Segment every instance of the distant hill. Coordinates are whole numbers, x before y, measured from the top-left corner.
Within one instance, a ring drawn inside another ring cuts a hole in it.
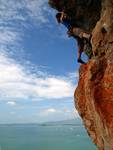
[[[74,119],[68,120],[59,121],[49,122],[46,122],[39,125],[46,126],[50,126],[63,125],[70,125],[74,126],[78,125],[82,125],[82,123],[80,119],[78,118]]]

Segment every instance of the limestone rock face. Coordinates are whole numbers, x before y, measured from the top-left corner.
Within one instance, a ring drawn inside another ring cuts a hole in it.
[[[113,150],[113,0],[49,0],[49,4],[54,8],[60,11],[64,8],[66,13],[75,20],[75,25],[77,25],[83,29],[92,33],[92,38],[91,43],[92,41],[93,56],[87,63],[80,66],[79,75],[79,79],[78,86],[75,92],[75,105],[81,117],[89,135],[97,146],[99,150]],[[55,1],[58,1],[57,6]]]
[[[113,62],[109,62],[105,57],[103,57],[98,60],[92,60],[85,65],[80,66],[80,77],[77,89],[76,88],[75,97],[76,107],[79,112],[79,113],[83,120],[85,126],[94,143],[98,146],[99,150],[113,150]]]
[[[97,146],[99,150],[113,150],[113,0],[103,0],[102,3],[101,17],[100,18],[92,32],[92,39],[93,53],[94,55],[92,59],[85,65],[81,65],[79,72],[80,72],[80,76],[78,86],[75,92],[75,99],[76,107],[79,113],[83,120],[83,122],[86,128],[88,133],[91,137],[93,141]]]

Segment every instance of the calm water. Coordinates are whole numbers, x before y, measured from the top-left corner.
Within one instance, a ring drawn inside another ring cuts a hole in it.
[[[86,134],[85,131],[81,125],[80,126],[70,125],[50,125],[46,126],[32,125],[0,125],[0,150],[97,150],[96,148],[92,143]]]

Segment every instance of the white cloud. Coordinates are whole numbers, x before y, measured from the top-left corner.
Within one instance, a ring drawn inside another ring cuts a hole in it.
[[[7,104],[11,106],[15,106],[16,104],[16,102],[12,101],[8,101]]]
[[[36,117],[40,118],[40,122],[43,121],[45,122],[49,120],[49,121],[64,120],[72,119],[79,118],[78,112],[74,109],[72,108],[70,109],[67,107],[63,109],[64,108],[57,108],[51,107],[47,109],[42,109],[41,111],[36,114]]]
[[[54,108],[49,108],[44,110],[43,110],[38,113],[37,116],[44,117],[51,116],[52,115],[56,115],[54,114],[59,113],[59,110],[58,110]]]
[[[47,21],[45,10],[46,12],[48,11],[46,7],[48,6],[44,4],[48,3],[47,2],[46,0],[20,0],[16,0],[16,3],[15,0],[0,0],[0,16],[1,20],[0,18],[1,23],[4,23],[2,22],[6,20],[9,21],[16,20],[21,21],[25,21],[29,18],[34,19],[38,21],[38,23],[45,22]]]
[[[61,79],[57,77],[50,77],[43,80],[42,78],[41,82],[39,79],[37,82],[38,86],[39,85],[36,89],[36,93],[41,97],[45,97],[44,96],[47,98],[61,98],[72,97],[73,95],[74,88],[71,82],[68,80]]]
[[[78,69],[77,71],[70,73],[69,72],[69,77],[73,79],[78,78],[79,78],[79,74]]]
[[[54,116],[57,114],[61,114],[63,112],[61,110],[54,108],[50,107],[52,108],[44,109],[46,110],[41,110],[37,115],[41,117]]]
[[[48,21],[48,16],[50,12],[50,11],[45,4],[48,2],[45,0],[0,0],[0,101],[6,101],[5,103],[8,105],[12,106],[16,106],[16,102],[20,100],[32,100],[55,99],[68,98],[73,97],[75,86],[73,83],[72,76],[70,75],[60,77],[58,76],[54,76],[44,72],[40,71],[40,69],[37,69],[37,74],[32,74],[29,69],[25,66],[24,65],[20,65],[17,61],[10,58],[9,56],[14,52],[15,50],[17,55],[20,55],[20,52],[22,48],[21,44],[23,39],[25,35],[24,34],[25,28],[29,29],[31,23],[35,26],[40,27],[45,24],[47,25]],[[57,110],[54,108],[48,108],[50,109],[44,111],[45,114],[53,114],[57,113],[58,114],[62,113],[61,111]],[[11,112],[10,114],[15,114],[15,112]]]
[[[36,27],[42,27],[43,23],[47,25],[48,19],[49,10],[47,8],[47,1],[45,0],[16,0],[16,3],[15,0],[0,0],[0,47],[1,47],[5,46],[9,51],[15,48],[14,47],[14,46],[18,46],[22,47],[21,44],[22,39],[23,41],[24,34],[24,30],[25,28],[29,28],[30,24],[30,22],[35,25],[36,23]]]
[[[0,44],[7,44],[5,43],[9,44],[10,42],[10,44],[17,40],[17,36],[19,39],[19,37],[18,33],[14,32],[13,32],[9,30],[4,29],[5,30],[1,29],[3,30],[0,30]]]
[[[49,12],[47,12],[47,5],[44,4],[48,2],[45,0],[17,0],[15,4],[15,0],[0,0],[0,71],[1,69],[0,78],[0,100],[7,100],[7,101],[11,99],[13,100],[28,99],[36,100],[43,99],[56,99],[72,97],[73,96],[74,88],[71,77],[59,77],[50,75],[46,73],[40,71],[38,68],[37,72],[39,73],[34,75],[30,73],[29,74],[27,68],[19,64],[15,61],[13,59],[9,58],[9,55],[12,51],[11,46],[14,50],[16,47],[16,54],[17,52],[19,43],[21,43],[20,41],[22,40],[24,35],[22,25],[27,26],[27,20],[29,19],[33,20],[38,24],[42,24],[46,22],[47,22],[47,17],[46,17]],[[8,51],[8,55],[4,53],[4,51]]]
[[[28,71],[25,66],[23,66],[17,63],[6,55],[2,53],[0,53],[0,71],[1,69],[0,78],[0,100],[9,100],[11,99],[16,100],[23,99],[27,100],[30,99],[34,100],[45,99],[58,99],[72,97],[74,92],[75,87],[69,77],[59,77],[50,75],[46,73],[45,74],[42,72],[42,77],[37,74],[28,73]],[[41,73],[40,74],[41,71],[39,71],[40,75]]]
[[[48,2],[45,0],[41,1],[43,0],[25,0],[26,4],[26,7],[28,14],[31,18],[35,18],[35,20],[37,20],[41,22],[41,23],[45,23],[49,21],[48,20],[46,16],[47,12],[48,12],[47,7],[45,4]]]
[[[47,111],[47,112],[52,113],[56,112],[57,110],[53,108],[49,108]]]

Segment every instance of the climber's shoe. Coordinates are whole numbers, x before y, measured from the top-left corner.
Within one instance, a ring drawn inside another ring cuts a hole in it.
[[[78,63],[85,64],[85,63],[82,59],[78,58],[77,61]]]

